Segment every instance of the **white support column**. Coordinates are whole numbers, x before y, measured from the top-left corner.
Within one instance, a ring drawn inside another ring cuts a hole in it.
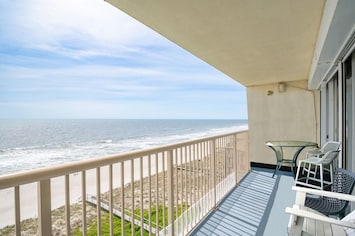
[[[39,182],[38,183],[38,219],[39,235],[52,235],[52,231],[51,226],[52,226],[51,219],[51,190],[50,179],[46,179],[48,180],[43,180]]]

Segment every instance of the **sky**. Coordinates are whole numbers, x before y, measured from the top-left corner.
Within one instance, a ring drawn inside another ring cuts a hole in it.
[[[246,91],[244,87],[232,79],[127,15],[103,0],[34,0],[28,1],[0,0],[0,118],[7,119],[49,118],[72,119],[88,118],[119,119],[141,118],[148,119],[160,118],[169,119],[247,119]]]

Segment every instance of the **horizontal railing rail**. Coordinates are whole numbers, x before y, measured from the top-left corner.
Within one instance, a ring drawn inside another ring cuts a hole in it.
[[[91,159],[17,173],[0,176],[0,197],[6,197],[6,201],[0,201],[0,211],[2,224],[0,230],[0,235],[20,235],[25,232],[43,235],[59,234],[67,235],[71,234],[87,235],[89,231],[95,230],[97,235],[118,233],[135,235],[139,230],[141,235],[185,235],[226,195],[249,170],[248,139],[248,131],[241,131],[232,133],[199,139],[111,156]],[[98,204],[94,207],[87,202],[89,194],[94,197]],[[125,212],[131,212],[130,216],[131,222],[126,222]],[[115,209],[120,209],[121,219],[115,215]]]

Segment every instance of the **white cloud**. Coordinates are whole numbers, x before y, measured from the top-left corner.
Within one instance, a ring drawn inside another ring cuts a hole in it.
[[[221,117],[239,117],[234,108],[240,98],[245,98],[244,89],[239,84],[168,41],[102,0],[32,0],[30,1],[0,1],[0,110],[2,110],[0,117],[45,118],[185,118],[208,118],[217,115]],[[244,114],[246,108],[242,107]]]
[[[38,48],[50,51],[69,54],[74,52],[81,56],[102,54],[106,54],[115,50],[119,51],[136,50],[131,47],[144,46],[159,43],[163,43],[165,40],[149,29],[106,2],[99,0],[32,0],[30,1],[19,1],[11,12],[5,13],[10,17],[2,18],[7,21],[0,23],[4,25],[13,40],[17,40],[19,44],[32,48]]]

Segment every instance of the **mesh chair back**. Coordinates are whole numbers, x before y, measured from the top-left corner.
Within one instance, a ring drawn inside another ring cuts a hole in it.
[[[337,157],[339,153],[339,151],[330,151],[328,152],[321,158],[320,163],[322,163],[326,165],[330,163],[336,158],[337,158]]]
[[[309,207],[318,211],[326,215],[338,215],[342,218],[345,214],[344,213],[346,208],[348,204],[348,201],[340,200],[336,198],[324,197],[314,198],[310,197],[306,197],[305,206]],[[347,194],[351,194],[353,190],[355,182],[355,174],[346,170],[338,168],[334,176],[333,188],[332,191],[334,192]]]
[[[329,152],[330,151],[335,151],[339,150],[340,146],[340,142],[328,141],[321,149],[322,152],[325,153]]]

